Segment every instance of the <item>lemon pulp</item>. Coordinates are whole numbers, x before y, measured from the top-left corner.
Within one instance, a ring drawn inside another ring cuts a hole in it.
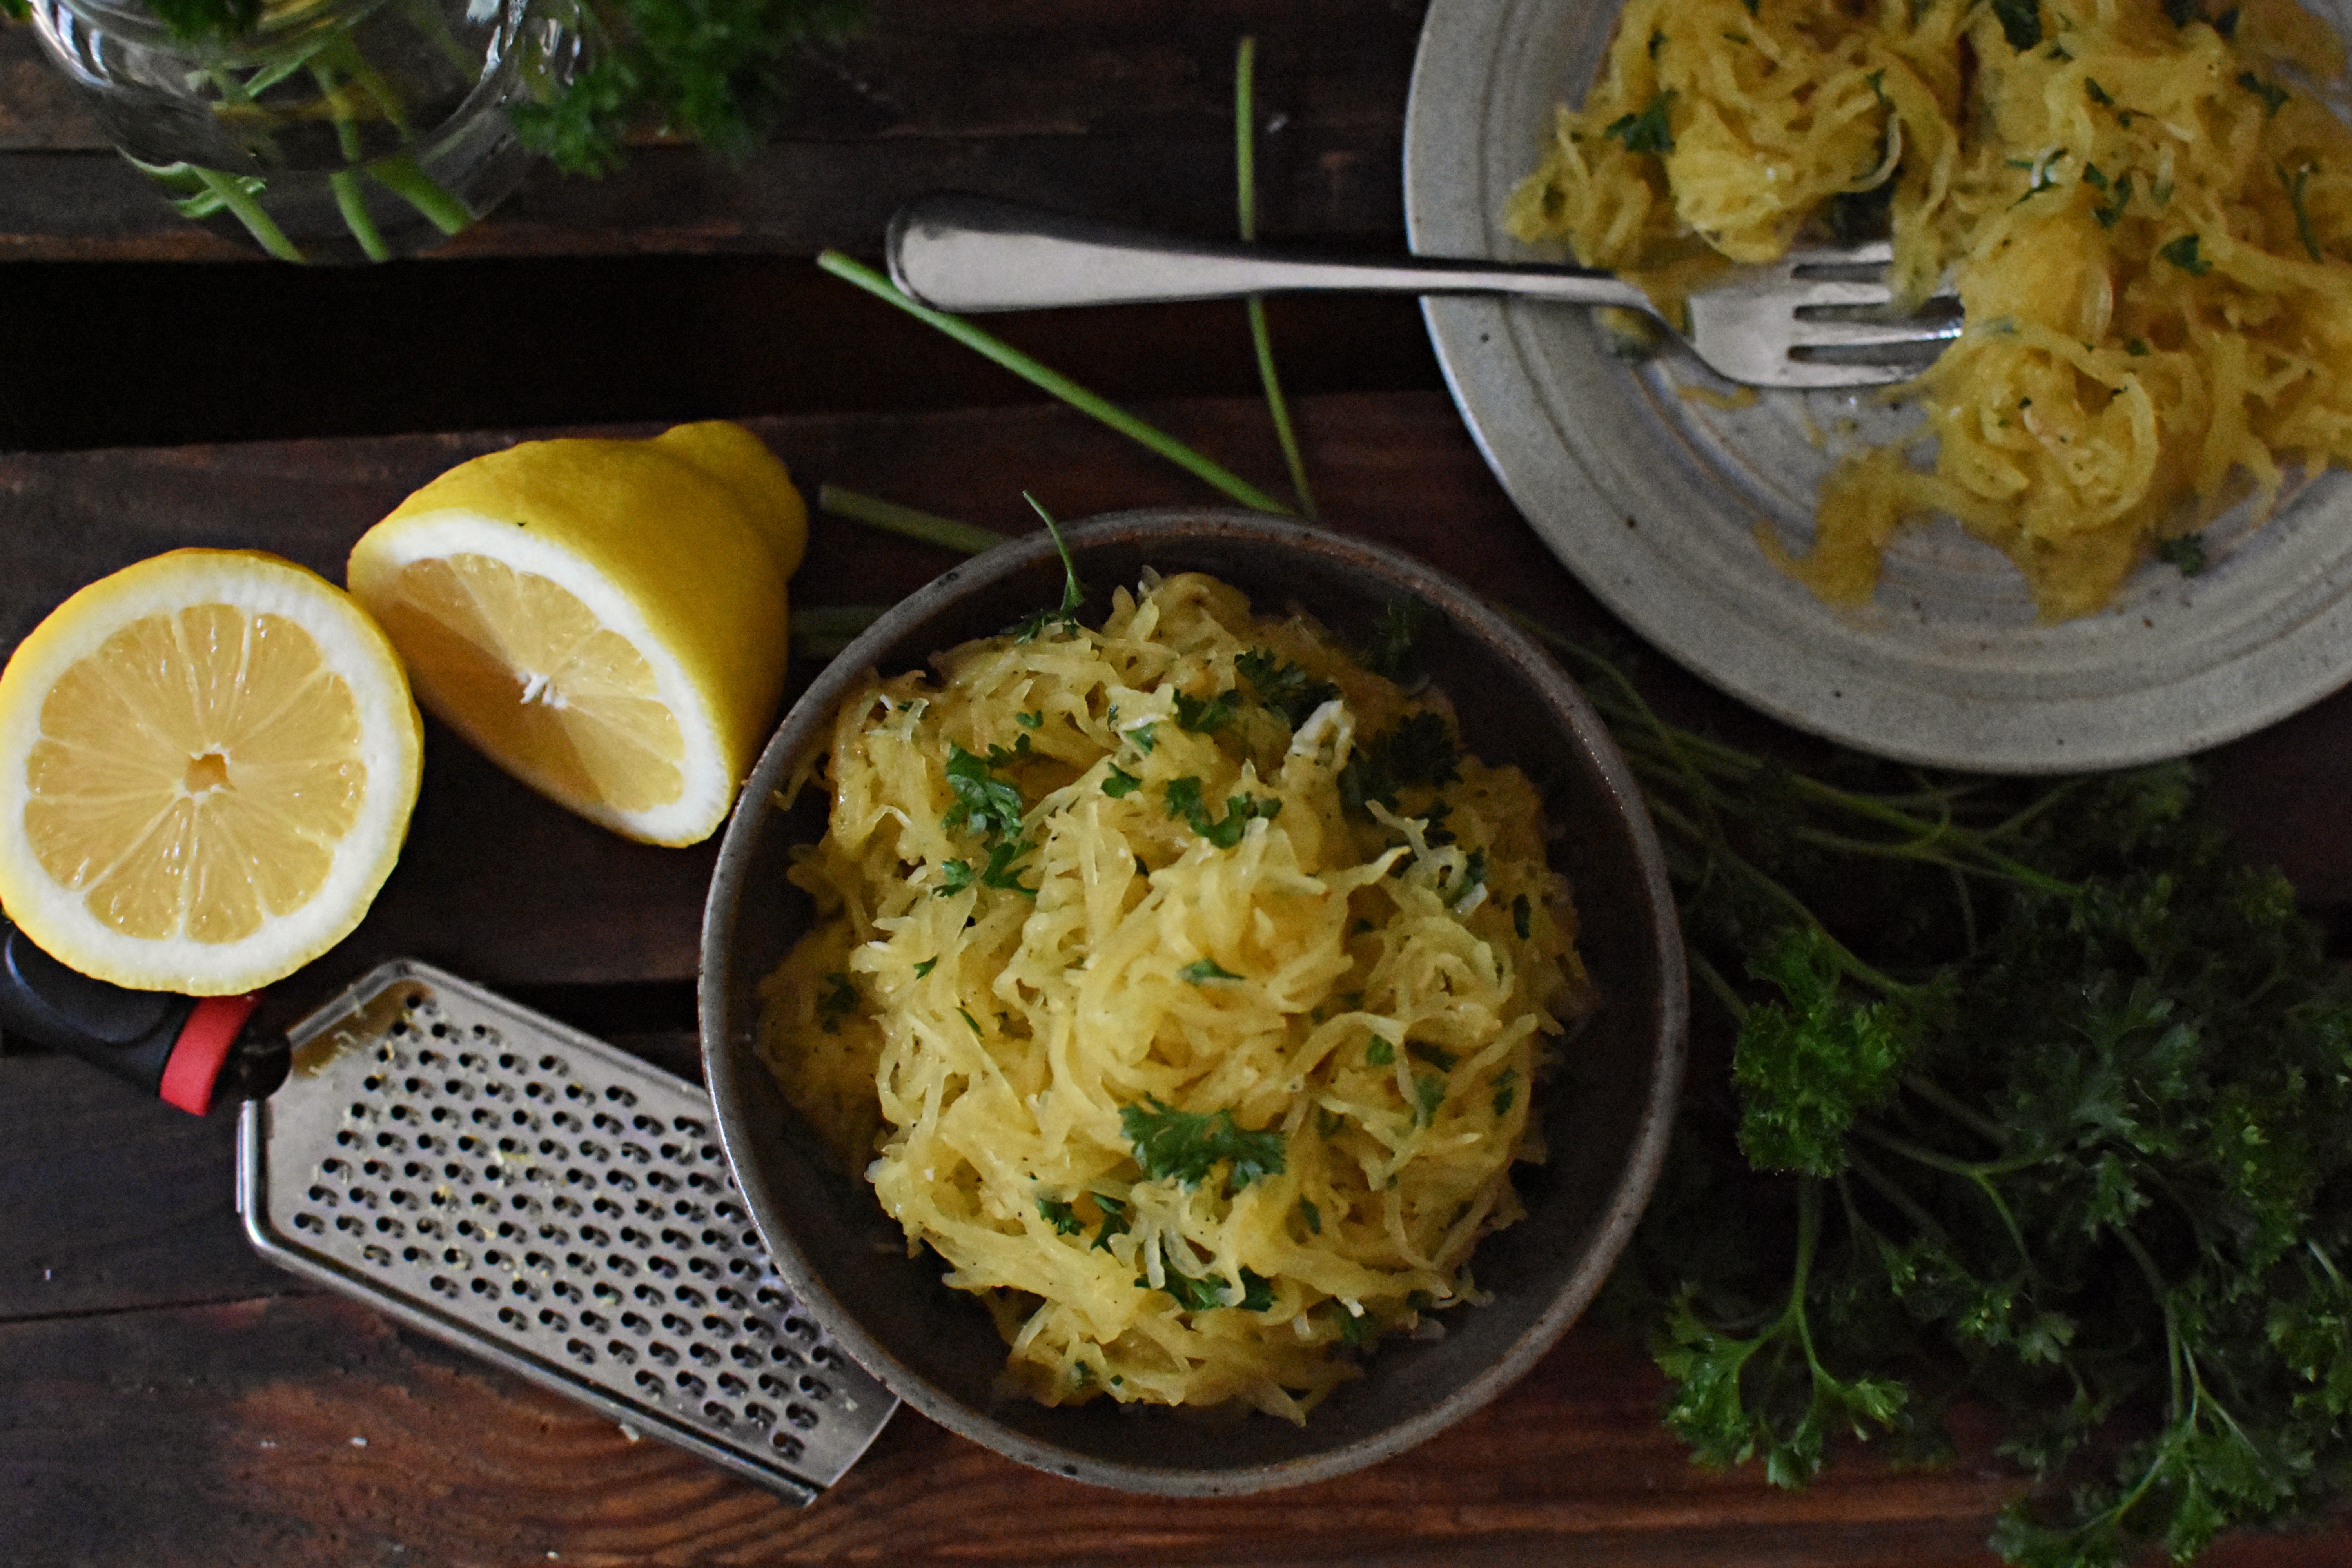
[[[751,431],[717,421],[679,426],[646,441],[565,437],[521,444],[459,464],[415,491],[353,546],[346,580],[400,649],[422,703],[507,772],[572,810],[630,837],[667,846],[698,842],[719,827],[772,721],[787,669],[788,581],[805,544],[806,510],[783,467]]]
[[[314,638],[289,619],[213,605],[134,620],[68,670],[42,705],[42,737],[28,758],[25,830],[45,871],[81,894],[93,914],[110,929],[149,941],[181,934],[208,944],[238,941],[307,901],[323,887],[338,843],[355,821],[366,782],[357,709],[347,683],[326,668]]]
[[[381,631],[334,586],[293,563],[252,552],[184,550],[132,565],[77,593],[23,640],[0,675],[0,903],[37,943],[70,967],[121,984],[215,994],[252,989],[290,973],[355,927],[394,863],[416,793],[422,733],[399,661]]]
[[[404,569],[379,602],[380,620],[412,664],[423,699],[434,710],[464,713],[474,741],[541,790],[562,798],[596,798],[623,812],[642,812],[677,801],[684,791],[685,737],[676,715],[659,697],[654,667],[628,640],[607,627],[580,598],[549,579],[478,552],[420,560]]]

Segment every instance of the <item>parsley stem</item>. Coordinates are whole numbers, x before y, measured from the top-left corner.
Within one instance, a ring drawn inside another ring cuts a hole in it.
[[[1862,1154],[1849,1151],[1848,1163],[1879,1195],[1898,1209],[1921,1232],[1948,1247],[1948,1231],[1922,1205]]]
[[[995,531],[930,513],[824,483],[817,492],[820,511],[969,555],[977,554],[1005,542],[1010,536]]]
[[[366,174],[408,203],[446,236],[455,236],[472,225],[474,216],[458,198],[436,182],[406,153],[382,158],[365,166]]]
[[[1856,1120],[1852,1130],[1899,1156],[1971,1182],[1983,1194],[2001,1221],[2030,1275],[2039,1279],[2042,1272],[2008,1204],[1990,1180],[1991,1176],[2011,1173],[2042,1163],[2040,1157],[2018,1159],[1996,1163],[1976,1164],[1949,1158],[1900,1138],[1871,1123]]]
[[[2167,1418],[2178,1424],[2184,1416],[2181,1372],[2185,1357],[2168,1287],[2154,1261],[2129,1228],[2120,1226],[2109,1226],[2119,1245],[2134,1261],[2147,1284],[2164,1322],[2168,1347],[2167,1360],[2169,1386]]]
[[[1905,1089],[1996,1145],[2003,1140],[1999,1127],[1924,1074],[1911,1073],[1904,1076],[1901,1081]]]
[[[1695,949],[1689,949],[1685,955],[1687,967],[1725,1008],[1735,1022],[1744,1018],[1748,1005],[1711,961]]]
[[[393,253],[366,208],[357,176],[350,168],[335,171],[328,178],[340,215],[368,260],[380,262],[391,259]]]
[[[189,165],[201,182],[240,223],[266,253],[280,260],[300,263],[308,260],[236,176],[226,175],[200,165]]]
[[[825,250],[816,258],[819,267],[908,313],[1069,405],[1159,454],[1240,504],[1260,511],[1290,516],[1289,509],[1200,453],[961,318],[918,303],[880,274],[835,250]]]

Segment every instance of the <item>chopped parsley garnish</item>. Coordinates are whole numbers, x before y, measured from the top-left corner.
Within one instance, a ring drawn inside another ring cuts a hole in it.
[[[1605,128],[1604,136],[1620,141],[1630,153],[1662,154],[1673,153],[1675,145],[1668,117],[1673,92],[1669,89],[1659,92],[1642,111],[1623,115]]]
[[[1239,707],[1237,692],[1224,691],[1204,699],[1195,698],[1181,692],[1175,693],[1173,698],[1179,729],[1196,733],[1209,733],[1226,724],[1235,716]]]
[[[1302,1196],[1297,1201],[1298,1211],[1310,1234],[1319,1236],[1322,1230],[1322,1219],[1318,1206],[1309,1200]]]
[[[1416,1125],[1425,1125],[1433,1119],[1445,1100],[1447,1092],[1447,1080],[1440,1075],[1417,1075],[1414,1080]]]
[[[976,878],[982,886],[1013,891],[1034,899],[1038,889],[1020,883],[1021,869],[1016,863],[1033,848],[1026,839],[1017,838],[991,845],[986,863]],[[953,859],[942,863],[942,880],[936,896],[949,896],[961,891],[972,885],[976,876],[970,860]]]
[[[1196,986],[1214,981],[1234,981],[1242,979],[1242,975],[1224,969],[1213,959],[1203,958],[1181,968],[1178,973],[1181,978]]]
[[[1374,673],[1407,685],[1421,678],[1423,670],[1418,644],[1423,631],[1436,616],[1436,612],[1416,596],[1385,603],[1370,646],[1363,651],[1362,663]]]
[[[2112,227],[2121,217],[2133,192],[2133,178],[2128,173],[2111,184],[2103,176],[2093,180],[2095,167],[2085,169],[2084,180],[2107,195],[2108,199],[2094,211],[2094,215],[2103,227]]]
[[[985,1032],[975,1017],[966,1009],[960,1006],[957,1010],[977,1038],[985,1038]]]
[[[1148,755],[1156,749],[1155,723],[1147,723],[1137,727],[1126,732],[1140,752]]]
[[[1235,658],[1235,669],[1248,684],[1260,704],[1279,714],[1292,730],[1297,730],[1321,704],[1340,696],[1336,684],[1313,679],[1298,665],[1277,659],[1271,652],[1254,648]]]
[[[2040,45],[2043,36],[2039,0],[1992,0],[1992,8],[2002,27],[2007,43],[2021,54]]]
[[[2163,538],[2156,546],[2155,552],[2159,559],[2175,567],[2184,576],[2194,576],[2203,573],[2209,563],[2201,535],[2197,531]]]
[[[1216,1275],[1192,1277],[1179,1272],[1163,1253],[1163,1284],[1161,1288],[1187,1310],[1200,1311],[1229,1307],[1261,1312],[1270,1310],[1274,1302],[1270,1282],[1244,1266],[1238,1270],[1243,1291],[1239,1301],[1228,1300],[1230,1283]],[[1147,1277],[1139,1277],[1135,1282],[1139,1288],[1150,1289]]]
[[[994,746],[985,759],[951,742],[945,773],[956,802],[943,816],[943,826],[950,829],[970,826],[986,837],[1017,832],[1025,807],[1018,788],[993,771],[1026,753],[1028,742],[1025,735],[1012,752]]]
[[[2260,98],[2265,103],[2267,114],[2273,115],[2291,98],[2286,89],[2260,77],[2254,71],[2249,70],[2241,73],[2236,79],[2237,84]]]
[[[1019,882],[1020,868],[1014,864],[1033,847],[1024,838],[997,843],[991,847],[986,866],[979,874],[982,886],[1015,892],[1034,899],[1037,889]]]
[[[1440,1071],[1450,1072],[1460,1059],[1457,1055],[1430,1043],[1408,1040],[1406,1047],[1407,1054],[1413,1058],[1437,1068]]]
[[[1113,798],[1122,798],[1140,787],[1142,781],[1138,777],[1113,766],[1104,779],[1101,787],[1104,794]]]
[[[1438,786],[1458,780],[1459,750],[1444,716],[1433,710],[1407,714],[1389,730],[1358,746],[1342,770],[1339,783],[1343,804],[1352,810],[1361,812],[1368,802],[1376,802],[1394,810],[1402,789],[1421,785]]]
[[[1037,1207],[1041,1216],[1053,1225],[1059,1235],[1080,1235],[1083,1230],[1083,1224],[1069,1203],[1042,1197],[1037,1200]]]
[[[2193,233],[2178,237],[2160,247],[2158,253],[2161,258],[2194,276],[2201,277],[2210,270],[2211,263],[2200,256],[2200,237]]]
[[[937,956],[919,962],[914,967],[914,973],[918,979],[926,978],[930,974],[939,962]]]
[[[1093,1194],[1095,1200],[1103,1212],[1104,1218],[1089,1250],[1111,1250],[1108,1244],[1113,1237],[1129,1233],[1132,1219],[1124,1202],[1102,1194]]]
[[[1505,1068],[1492,1079],[1493,1092],[1492,1106],[1494,1113],[1498,1117],[1508,1113],[1516,1100],[1516,1085],[1519,1075],[1517,1068]]]
[[[1368,1065],[1375,1067],[1385,1067],[1393,1064],[1395,1055],[1393,1045],[1387,1038],[1375,1035],[1366,1047],[1365,1058]]]
[[[826,975],[816,1001],[816,1011],[824,1033],[838,1033],[840,1020],[861,1008],[861,997],[856,988],[845,973],[834,973]]]
[[[2113,107],[2116,100],[2094,79],[2086,77],[2084,81],[2087,96],[2094,104],[2102,107]]]
[[[1188,1188],[1198,1187],[1218,1165],[1230,1163],[1225,1184],[1229,1194],[1285,1169],[1284,1141],[1278,1129],[1252,1131],[1239,1128],[1227,1108],[1208,1113],[1188,1112],[1168,1106],[1153,1096],[1147,1096],[1147,1104],[1121,1107],[1121,1129],[1133,1146],[1136,1159],[1148,1180],[1175,1179]]]
[[[1168,817],[1186,820],[1195,832],[1219,848],[1231,848],[1238,843],[1249,821],[1258,818],[1271,819],[1279,815],[1283,803],[1277,798],[1262,799],[1246,794],[1228,797],[1223,819],[1212,817],[1202,797],[1201,780],[1189,775],[1170,781],[1163,788]]]
[[[1015,721],[1023,728],[1034,731],[1041,727],[1043,721],[1042,710],[1023,712],[1015,714]]]
[[[2305,189],[2314,169],[2308,163],[2290,176],[2283,163],[2277,166],[2278,175],[2288,195],[2295,217],[2298,237],[2311,259],[2316,261],[2322,260],[2322,252],[2312,226],[2305,203]]]
[[[2032,169],[2033,178],[2027,191],[2017,199],[2021,203],[2037,195],[2057,188],[2061,182],[2057,165],[2065,156],[2065,149],[2057,149],[2042,158],[2023,166]]]

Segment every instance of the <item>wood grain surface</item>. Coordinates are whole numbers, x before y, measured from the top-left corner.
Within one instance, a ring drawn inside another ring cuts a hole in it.
[[[1776,1492],[1751,1468],[1722,1476],[1694,1468],[1655,1419],[1660,1381],[1637,1345],[1588,1323],[1494,1406],[1415,1451],[1356,1476],[1294,1491],[1204,1502],[1129,1498],[1021,1468],[903,1411],[847,1479],[805,1510],[282,1274],[248,1251],[232,1210],[230,1117],[187,1118],[61,1058],[17,1053],[0,1061],[0,1565],[268,1564],[760,1564],[811,1562],[1705,1564],[1738,1568],[1985,1568],[1988,1520],[2015,1483],[1976,1431],[1948,1468],[1902,1474],[1863,1450],[1805,1492]],[[427,957],[689,1071],[690,981],[708,850],[645,850],[579,824],[519,789],[437,730],[409,852],[360,931],[277,993],[293,1006],[395,952]],[[0,647],[83,579],[157,549],[191,542],[270,547],[332,574],[355,535],[416,481],[523,431],[0,457],[0,530],[44,548],[18,552],[0,590]],[[1024,487],[1062,515],[1205,500],[1194,481],[1072,414],[1035,407],[752,420],[806,486],[828,481],[1011,531],[1025,527]],[[1570,631],[1607,622],[1516,519],[1443,398],[1414,394],[1313,396],[1300,411],[1332,524],[1413,551],[1503,601]],[[2248,834],[2281,850],[2300,877],[2344,896],[2342,832],[2277,809],[2304,790],[2326,799],[2352,731],[2352,706],[2335,700],[2212,759]],[[950,563],[940,552],[820,518],[795,595],[802,605],[869,603],[906,592]],[[1251,474],[1279,472],[1259,406],[1236,397],[1152,404],[1143,412]],[[2352,1563],[2352,1531],[2229,1542],[2205,1560],[2220,1568]],[[1670,702],[1753,726],[1703,688],[1670,681]]]
[[[1259,170],[1268,234],[1399,240],[1401,129],[1422,0],[1189,0],[1179,7],[1082,0],[873,0],[867,26],[844,47],[810,51],[797,66],[798,94],[774,142],[739,167],[687,146],[643,145],[622,172],[602,179],[569,178],[543,169],[486,222],[436,254],[447,258],[664,252],[811,254],[827,246],[871,247],[899,201],[926,189],[956,188],[1056,204],[1115,217],[1223,235],[1233,224],[1231,86],[1237,39],[1255,35],[1264,132]],[[108,146],[96,122],[42,58],[29,28],[0,26],[0,260],[251,260],[255,253],[179,217]]]
[[[824,278],[808,261],[827,245],[871,255],[897,204],[929,188],[971,188],[1204,235],[1232,231],[1230,73],[1237,37],[1258,36],[1265,230],[1358,251],[1402,245],[1397,152],[1422,0],[877,0],[864,35],[802,62],[802,94],[775,143],[740,169],[655,142],[604,182],[538,174],[488,222],[428,261],[344,272],[281,270],[173,216],[115,154],[18,26],[0,31],[0,652],[68,592],[114,566],[184,543],[259,545],[337,576],[350,543],[408,489],[457,459],[531,435],[716,415],[746,416],[812,492],[825,481],[1012,531],[1034,527],[1024,489],[1061,516],[1212,500],[1192,480]],[[540,1563],[1644,1564],[1728,1568],[1991,1568],[1984,1531],[2015,1481],[1972,1428],[1952,1467],[1906,1475],[1862,1451],[1803,1493],[1694,1468],[1655,1418],[1661,1382],[1637,1345],[1586,1323],[1492,1407],[1411,1453],[1341,1481],[1252,1498],[1179,1502],[1105,1492],[1013,1466],[903,1410],[849,1477],[806,1510],[274,1269],[244,1243],[231,1198],[232,1117],[188,1118],[72,1062],[0,1045],[0,1568],[513,1568]],[[690,1076],[697,934],[711,852],[630,846],[547,806],[436,728],[407,853],[361,930],[271,996],[283,1018],[395,953],[438,963]],[[1334,526],[1398,545],[1562,630],[1614,629],[1511,510],[1447,401],[1409,302],[1277,302],[1276,319],[1325,511]],[[1234,307],[1006,318],[1007,335],[1266,485],[1281,474]],[[2341,694],[2205,760],[2242,837],[2338,931],[2352,935],[2352,840],[2339,805],[2352,764],[2352,696]],[[884,604],[952,563],[943,552],[820,518],[793,594],[800,605]],[[2229,1540],[2203,1559],[2214,1568],[2352,1565],[2352,1526],[2314,1533]],[[1662,701],[1748,740],[1791,741],[1697,683],[1664,676]]]

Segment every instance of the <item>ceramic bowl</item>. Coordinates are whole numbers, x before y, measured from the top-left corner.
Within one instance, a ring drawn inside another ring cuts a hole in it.
[[[1134,585],[1144,568],[1205,571],[1243,589],[1261,614],[1299,607],[1360,647],[1386,605],[1412,595],[1438,612],[1418,645],[1432,678],[1455,702],[1465,747],[1491,763],[1516,763],[1540,785],[1558,833],[1553,862],[1570,880],[1581,921],[1580,945],[1601,998],[1539,1100],[1550,1158],[1514,1170],[1528,1217],[1480,1242],[1472,1267],[1489,1300],[1441,1312],[1442,1338],[1392,1338],[1299,1425],[1253,1413],[1091,1403],[1051,1408],[999,1391],[1007,1350],[980,1303],[942,1285],[936,1256],[913,1256],[862,1178],[843,1173],[786,1105],[755,1049],[759,985],[805,926],[811,910],[784,877],[790,848],[821,837],[828,806],[822,789],[803,789],[789,811],[775,797],[828,742],[835,708],[866,668],[896,673],[1059,600],[1064,571],[1044,531],[980,555],[898,604],[836,658],[794,705],[751,772],[722,843],[704,921],[699,998],[705,1067],[729,1160],[780,1276],[845,1350],[918,1411],[967,1437],[1039,1469],[1138,1492],[1200,1496],[1242,1493],[1336,1476],[1400,1452],[1484,1405],[1534,1363],[1588,1305],[1629,1237],[1664,1156],[1682,1068],[1686,997],[1683,956],[1660,851],[1638,793],[1611,737],[1575,686],[1529,637],[1460,585],[1405,556],[1336,533],[1240,512],[1184,510],[1111,514],[1065,531],[1097,623],[1114,584]]]

